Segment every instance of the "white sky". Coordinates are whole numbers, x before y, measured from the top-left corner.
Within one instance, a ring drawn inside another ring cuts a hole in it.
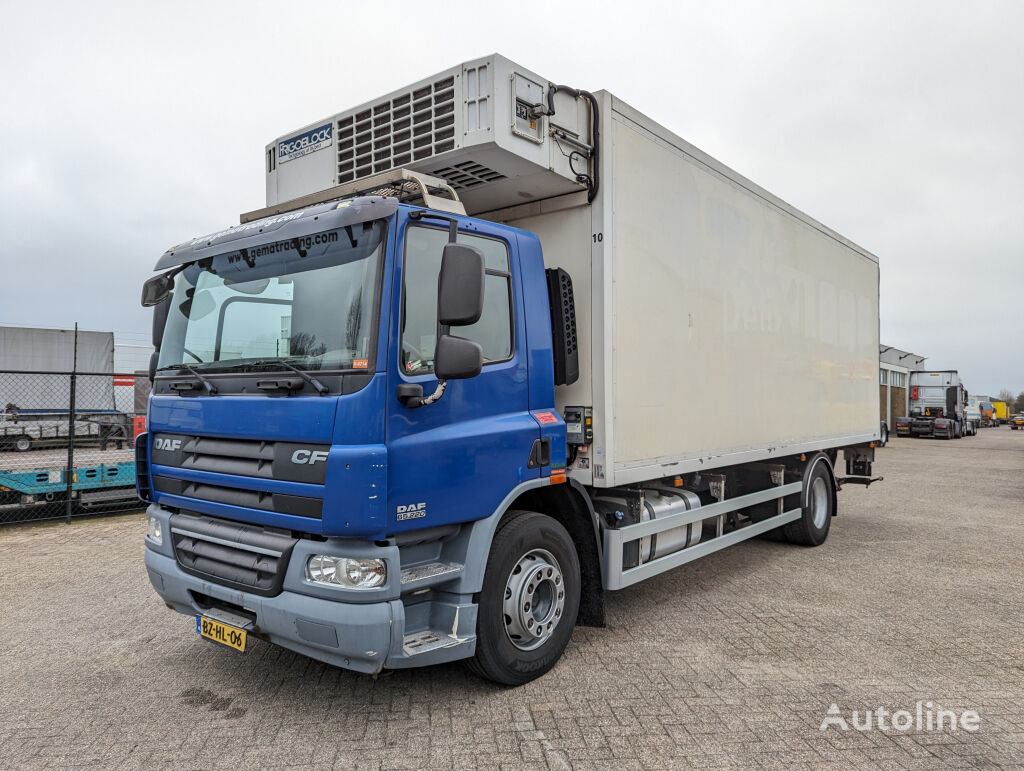
[[[20,3],[4,0],[0,71],[0,322],[44,326],[72,326],[148,334],[149,314],[138,305],[139,288],[166,247],[236,222],[238,214],[264,205],[264,144],[281,134],[472,58],[497,51],[548,78],[588,90],[607,89],[731,167],[878,255],[881,262],[881,340],[927,356],[930,368],[958,368],[971,392],[1024,391],[1024,2],[680,2],[488,3],[484,2],[290,3]]]

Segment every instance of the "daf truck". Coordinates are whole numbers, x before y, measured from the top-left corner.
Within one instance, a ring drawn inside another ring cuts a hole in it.
[[[136,442],[139,494],[149,504],[145,562],[152,585],[168,607],[193,617],[198,636],[243,651],[254,637],[347,669],[368,673],[466,659],[474,671],[501,684],[520,684],[542,675],[558,661],[576,625],[603,625],[605,595],[764,533],[807,547],[826,542],[843,482],[872,483],[873,444],[880,439],[878,383],[878,258],[689,144],[610,93],[563,86],[496,55],[475,60],[283,135],[265,148],[267,208],[242,215],[240,224],[168,249],[143,289],[143,304],[154,307],[154,376],[146,433]],[[706,408],[724,400],[747,404],[742,414]]]

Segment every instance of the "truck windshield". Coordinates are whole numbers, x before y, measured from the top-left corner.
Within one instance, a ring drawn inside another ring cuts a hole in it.
[[[386,221],[376,220],[297,238],[229,252],[189,264],[176,276],[158,362],[160,370],[184,366],[206,371],[237,369],[248,363],[256,366],[287,358],[292,365],[316,370],[367,369],[374,350],[382,247],[385,242]]]

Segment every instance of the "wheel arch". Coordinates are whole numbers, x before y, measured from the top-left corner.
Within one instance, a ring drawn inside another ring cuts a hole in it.
[[[583,487],[570,479],[565,484],[553,485],[545,478],[524,483],[513,489],[493,514],[464,526],[450,553],[464,564],[464,574],[454,591],[476,594],[482,590],[486,566],[495,534],[510,512],[522,510],[534,511],[553,518],[565,527],[576,546],[581,572],[581,599],[577,624],[592,626],[605,626],[605,613],[600,553],[600,541],[597,516]]]
[[[532,510],[549,516],[564,526],[574,542],[579,560],[581,575],[581,593],[578,623],[587,626],[603,627],[605,623],[605,611],[602,576],[601,543],[598,517],[583,487],[572,479],[565,484],[533,488],[523,493],[515,500],[510,508]]]

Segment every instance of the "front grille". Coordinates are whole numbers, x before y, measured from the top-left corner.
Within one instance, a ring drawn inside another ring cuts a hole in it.
[[[264,478],[273,478],[274,442],[239,440],[204,437],[187,437],[182,448],[184,455],[181,464],[181,468]]]
[[[357,113],[340,117],[337,121],[337,183],[341,184],[423,160],[455,148],[455,77],[449,76],[415,90],[394,96]]]
[[[291,553],[298,539],[252,526],[185,513],[171,515],[169,522],[172,543],[176,561],[185,572],[221,585],[246,591],[263,596],[275,596],[281,592]]]
[[[266,479],[317,484],[324,484],[327,463],[324,459],[315,463],[297,462],[295,458],[309,459],[316,453],[328,453],[331,445],[261,440],[225,438],[165,433],[155,433],[150,438],[153,464],[190,470]],[[326,458],[327,454],[317,454],[318,458]]]
[[[312,518],[322,518],[322,499],[288,494],[238,488],[197,482],[158,475],[154,475],[153,480],[154,489],[159,492],[203,501]]]

